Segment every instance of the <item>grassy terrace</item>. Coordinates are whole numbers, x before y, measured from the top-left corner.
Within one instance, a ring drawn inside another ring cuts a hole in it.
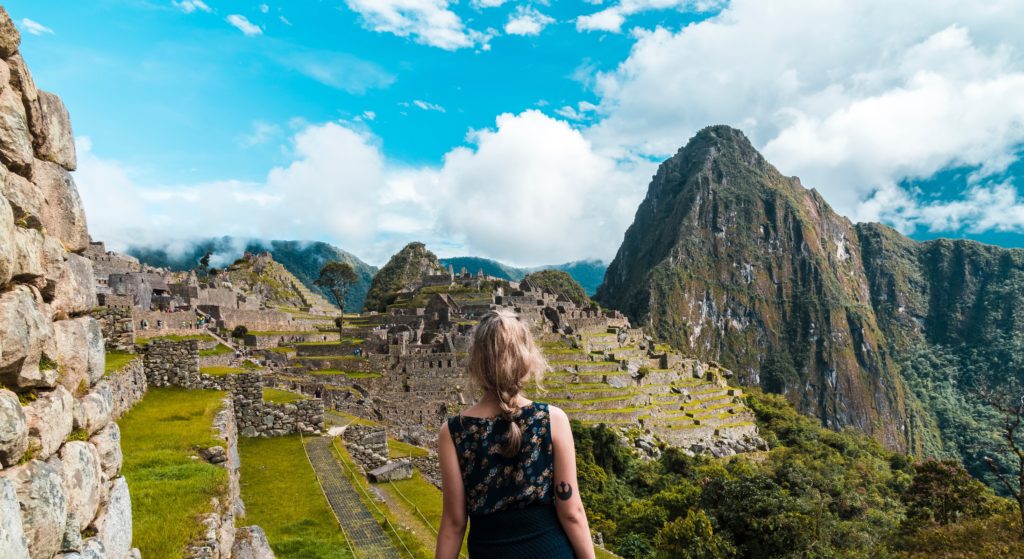
[[[279,336],[296,335],[294,336],[303,335],[318,335],[337,334],[337,329],[333,330],[318,330],[296,331],[249,331],[246,335],[259,336]]]
[[[213,391],[191,391],[169,388],[151,388],[142,401],[120,420],[124,459],[123,474],[130,485],[133,520],[133,545],[140,548],[144,557],[158,559],[182,557],[185,545],[202,532],[197,517],[209,511],[210,498],[221,494],[226,490],[227,474],[223,468],[193,458],[195,448],[223,444],[213,438],[212,424],[225,393]]]
[[[263,387],[263,401],[268,403],[285,404],[293,403],[307,398],[303,395],[288,391],[267,387]]]
[[[221,343],[219,343],[215,348],[202,350],[197,351],[200,357],[207,356],[215,356],[219,355],[230,354],[234,351],[229,347]]]
[[[114,374],[122,370],[130,363],[136,359],[140,359],[142,355],[123,352],[106,352],[105,368],[105,372],[107,375]]]
[[[154,340],[171,341],[186,341],[190,340],[205,341],[213,341],[216,339],[207,334],[191,334],[189,335],[167,335],[144,338],[140,338],[136,340],[136,345],[144,346]]]
[[[241,494],[246,506],[245,525],[257,524],[265,530],[274,552],[279,559],[347,559],[352,557],[347,543],[323,495],[318,482],[307,460],[299,436],[267,438],[243,438],[238,441],[241,458]]]
[[[337,426],[359,425],[372,426],[380,425],[377,422],[356,416],[348,413],[335,410],[325,409],[325,416],[324,418],[326,427]]]
[[[337,369],[323,369],[319,370],[313,370],[307,371],[307,374],[318,375],[343,375],[348,378],[355,379],[378,378],[382,376],[380,373],[372,372],[348,371]]]
[[[211,376],[224,376],[248,372],[246,368],[222,366],[213,366],[211,367],[202,367],[199,369],[199,373]]]
[[[429,455],[429,451],[425,448],[406,443],[389,437],[388,441],[389,457],[392,458],[417,457],[425,457]]]

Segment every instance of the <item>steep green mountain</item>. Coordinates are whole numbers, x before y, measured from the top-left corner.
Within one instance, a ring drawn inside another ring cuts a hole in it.
[[[457,273],[464,267],[471,273],[475,273],[479,270],[483,270],[485,274],[511,281],[519,281],[529,273],[546,270],[560,270],[566,272],[577,282],[582,286],[588,295],[593,295],[603,280],[607,265],[599,260],[585,260],[553,265],[539,266],[528,268],[519,268],[507,265],[497,261],[484,258],[466,256],[462,257],[443,258],[439,260],[443,266],[452,266]]]
[[[356,271],[360,281],[346,295],[345,307],[347,311],[354,312],[361,309],[376,269],[353,255],[327,243],[320,242],[243,239],[226,236],[196,241],[183,250],[171,250],[168,246],[160,247],[133,246],[128,249],[127,253],[152,266],[169,268],[173,270],[186,270],[195,268],[203,254],[212,253],[211,265],[215,267],[226,267],[247,252],[255,253],[269,252],[275,261],[283,265],[310,289],[326,297],[329,301],[334,302],[332,295],[314,284],[324,263],[331,260],[336,260],[350,263]]]
[[[423,243],[413,242],[407,245],[390,259],[373,278],[370,288],[366,296],[364,307],[367,311],[386,311],[388,305],[395,301],[396,292],[419,281],[426,274],[442,274],[447,273],[446,267],[442,266],[435,255],[427,249]]]
[[[546,288],[556,293],[563,295],[578,305],[583,306],[589,305],[590,301],[584,289],[566,272],[559,270],[544,270],[531,273],[524,277],[524,281],[529,281],[542,288]]]

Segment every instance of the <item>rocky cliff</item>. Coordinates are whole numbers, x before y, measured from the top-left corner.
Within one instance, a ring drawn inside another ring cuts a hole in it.
[[[105,349],[99,323],[89,315],[96,303],[91,262],[78,254],[90,244],[85,218],[71,172],[77,164],[69,115],[59,97],[38,89],[18,50],[20,36],[7,13],[0,7],[0,241],[0,557],[87,557],[121,559],[133,556],[131,507],[127,483],[121,475],[120,434],[113,420],[114,396],[105,375]]]

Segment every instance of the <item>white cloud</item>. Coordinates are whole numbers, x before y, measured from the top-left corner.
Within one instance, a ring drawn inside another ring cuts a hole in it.
[[[443,113],[446,112],[445,108],[440,105],[419,100],[415,100],[411,103],[415,106],[423,110],[428,111],[434,111]]]
[[[33,35],[54,34],[54,31],[50,28],[40,23],[28,18],[23,18],[20,23],[23,29],[27,32]]]
[[[568,124],[533,110],[498,116],[495,128],[472,132],[469,146],[449,150],[440,166],[409,167],[387,161],[377,138],[339,123],[307,125],[291,138],[292,162],[270,170],[262,182],[227,180],[188,185],[141,185],[131,168],[97,156],[88,138],[78,139],[79,170],[75,172],[94,237],[119,248],[131,243],[162,244],[173,240],[222,235],[262,238],[327,240],[378,264],[410,240],[420,240],[448,255],[474,253],[518,264],[538,264],[612,255],[642,196],[650,166],[622,165],[595,152],[588,141]]]
[[[226,21],[230,24],[238,29],[245,35],[251,37],[261,35],[263,32],[262,28],[250,22],[245,16],[237,14],[232,14],[227,16]]]
[[[817,188],[836,209],[858,220],[883,218],[875,197],[881,193],[896,197],[903,178],[924,178],[950,166],[980,166],[979,177],[988,176],[1015,160],[1024,135],[1024,41],[1015,24],[1024,18],[1024,4],[1008,2],[966,6],[950,0],[823,2],[737,0],[719,15],[675,32],[663,29],[639,32],[630,56],[613,71],[597,74],[594,87],[601,99],[598,111],[602,119],[585,133],[601,149],[661,158],[675,152],[694,132],[709,124],[722,123],[740,127],[784,173],[801,175],[804,183]],[[921,213],[910,209],[904,214],[914,222]]]
[[[581,121],[588,120],[592,115],[588,113],[593,113],[598,107],[592,103],[586,101],[582,101],[578,103],[576,108],[567,105],[555,110],[555,113],[564,118],[574,121]]]
[[[192,13],[196,11],[200,11],[208,13],[212,13],[212,10],[206,3],[201,0],[183,0],[181,1],[172,1],[173,5],[185,13],[188,14]]]
[[[494,8],[499,7],[506,3],[509,0],[473,0],[472,5],[480,9]]]
[[[264,3],[259,6],[261,13],[266,14],[269,12],[270,8],[268,4]]]
[[[281,15],[280,17],[279,15],[279,20],[284,24],[292,27],[292,23],[285,16]]]
[[[541,13],[534,8],[529,6],[519,6],[514,13],[510,14],[509,19],[504,28],[505,32],[510,35],[515,35],[534,36],[539,34],[545,26],[554,23],[554,19]]]
[[[366,26],[373,31],[392,34],[402,37],[411,37],[418,43],[449,50],[478,46],[486,50],[488,41],[493,35],[489,33],[467,29],[458,15],[450,9],[448,0],[347,0],[348,7],[362,17]]]
[[[354,94],[361,94],[370,89],[385,88],[395,82],[396,77],[376,64],[344,52],[308,48],[292,44],[279,43],[267,54],[271,59],[327,86]]]
[[[628,16],[647,11],[671,9],[682,10],[690,10],[698,12],[706,12],[720,9],[726,4],[725,0],[623,0],[617,4],[594,13],[580,16],[576,20],[576,26],[578,31],[601,31],[617,33],[621,31],[622,26]],[[602,2],[592,2],[598,5]]]
[[[243,147],[251,147],[267,143],[281,134],[282,130],[278,125],[259,120],[252,122],[252,131],[242,136],[240,140]]]

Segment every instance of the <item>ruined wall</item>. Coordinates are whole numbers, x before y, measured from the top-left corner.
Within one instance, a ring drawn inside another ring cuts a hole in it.
[[[134,327],[130,307],[118,306],[96,307],[92,312],[92,316],[100,323],[107,351],[134,352]]]
[[[59,97],[37,89],[18,48],[20,35],[5,10],[0,7],[0,548],[5,557],[53,558],[86,556],[113,559],[131,557],[132,523],[128,486],[121,474],[120,432],[112,420],[114,401],[112,384],[105,378],[105,348],[100,323],[89,314],[97,303],[92,263],[80,254],[90,245],[84,212],[70,172],[77,164],[69,116]]]
[[[388,462],[389,453],[386,429],[381,426],[350,425],[346,427],[342,436],[346,447],[353,459],[367,470],[372,470]]]
[[[318,434],[323,430],[324,410],[323,401],[318,398],[307,399],[287,404],[263,402],[262,390],[263,386],[260,375],[253,373],[231,375],[236,383],[232,394],[238,428],[242,436],[250,437],[263,436],[280,436],[297,433]]]
[[[148,388],[144,367],[144,362],[141,356],[129,363],[119,370],[108,374],[108,380],[112,395],[112,417],[117,420],[143,398]]]

